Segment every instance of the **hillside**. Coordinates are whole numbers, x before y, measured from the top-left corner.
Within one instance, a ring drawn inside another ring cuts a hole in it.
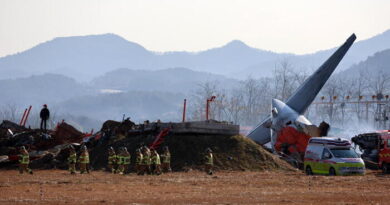
[[[0,99],[0,104],[16,104],[25,106],[29,104],[37,104],[41,105],[45,103],[53,103],[60,102],[63,100],[83,95],[90,91],[90,90],[81,84],[76,82],[74,79],[60,75],[56,74],[43,74],[45,75],[30,76],[32,77],[6,80],[0,80],[0,89],[2,95]]]
[[[79,81],[89,81],[108,72],[120,68],[143,70],[156,70],[179,67],[183,67],[198,71],[202,71],[237,78],[244,78],[250,75],[254,77],[267,76],[271,74],[276,63],[287,58],[296,68],[311,69],[318,67],[330,54],[335,48],[304,55],[297,55],[278,53],[252,48],[237,39],[223,46],[199,52],[172,52],[158,53],[147,50],[140,45],[126,40],[119,36],[112,34],[54,38],[50,41],[43,43],[23,52],[0,58],[0,77],[4,79],[29,76],[33,74],[54,73],[72,77]],[[377,52],[390,48],[390,30],[366,40],[359,41],[353,46],[341,63],[338,70],[343,70]]]
[[[370,56],[364,61],[352,66],[348,69],[340,73],[341,76],[346,75],[353,77],[357,77],[358,76],[360,71],[367,73],[375,74],[384,73],[390,76],[390,49],[388,49],[383,51],[375,53],[374,55]]]
[[[61,111],[64,111],[69,114],[73,115],[88,116],[89,118],[101,120],[110,119],[122,120],[122,115],[124,114],[137,122],[143,122],[143,120],[155,120],[160,119],[166,121],[180,120],[180,107],[184,98],[185,97],[180,94],[165,92],[132,91],[122,93],[110,94],[89,95],[73,98],[59,103],[59,107],[61,107]]]
[[[149,68],[148,64],[155,55],[146,50],[141,46],[135,43],[130,42],[114,34],[105,34],[103,35],[80,36],[72,37],[64,37],[56,38],[52,40],[38,45],[30,49],[20,53],[0,58],[0,73],[3,79],[8,78],[22,77],[29,76],[33,74],[53,73],[60,74],[74,78],[80,81],[89,80],[113,69],[123,67],[145,69]]]
[[[132,70],[124,68],[114,70],[92,80],[91,86],[97,89],[109,89],[127,91],[127,90],[150,91],[179,92],[189,92],[195,90],[201,82],[217,82],[228,89],[238,85],[239,81],[234,79],[230,79],[223,76],[204,72],[199,72],[184,68],[174,68],[155,71],[139,70]]]

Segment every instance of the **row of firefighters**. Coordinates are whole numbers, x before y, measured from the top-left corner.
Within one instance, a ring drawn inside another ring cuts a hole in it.
[[[135,170],[138,175],[151,174],[159,175],[163,172],[171,172],[171,155],[168,147],[167,146],[163,148],[163,153],[159,154],[156,149],[150,149],[145,146],[136,150]],[[126,147],[120,147],[117,154],[112,146],[108,148],[108,168],[113,173],[123,174],[128,173],[131,160],[131,156]],[[89,173],[89,164],[90,162],[88,149],[84,144],[81,148],[81,151],[78,158],[75,149],[71,144],[69,147],[68,165],[70,174],[76,174],[76,163],[79,163],[80,170],[80,174]],[[23,172],[33,174],[32,170],[29,167],[29,161],[30,163],[29,154],[23,145],[20,150],[19,161],[19,171],[22,175]],[[205,153],[204,160],[205,169],[206,173],[212,175],[213,162],[214,160],[211,148],[207,148]]]

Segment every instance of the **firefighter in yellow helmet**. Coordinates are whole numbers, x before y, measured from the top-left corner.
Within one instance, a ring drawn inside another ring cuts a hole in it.
[[[163,154],[159,155],[161,156],[162,163],[161,167],[163,172],[170,172],[172,171],[170,165],[171,159],[171,155],[168,147],[166,145],[163,149]]]
[[[152,174],[160,175],[161,173],[161,164],[160,157],[157,151],[158,150],[153,149],[152,151],[151,149],[151,170]]]
[[[109,147],[108,152],[108,169],[113,173],[115,173],[115,169],[117,164],[117,156],[113,147]]]
[[[87,145],[83,145],[81,148],[81,153],[79,157],[80,170],[80,174],[82,174],[86,172],[89,173],[89,163],[90,163],[88,150],[86,146]]]
[[[213,165],[213,159],[214,161],[213,157],[212,150],[209,148],[206,149],[205,160],[205,170],[207,174],[212,175],[213,173],[213,169],[212,171]]]
[[[77,157],[75,149],[71,144],[69,147],[68,165],[69,170],[71,174],[75,174],[76,168]]]
[[[18,155],[19,161],[19,173],[22,174],[24,173],[22,172],[26,172],[30,174],[33,174],[32,170],[29,167],[29,162],[30,162],[29,158],[29,154],[23,145],[20,149],[20,154]]]
[[[143,156],[140,149],[137,149],[136,152],[136,160],[135,169],[137,174],[141,174],[140,173],[142,169],[142,164]]]

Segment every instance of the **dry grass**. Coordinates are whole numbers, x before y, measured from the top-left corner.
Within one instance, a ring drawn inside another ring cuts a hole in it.
[[[172,173],[159,176],[137,176],[133,174],[123,176],[100,172],[94,172],[88,175],[69,175],[66,171],[54,170],[36,171],[35,175],[19,175],[15,170],[0,170],[0,204],[204,204],[292,204],[389,204],[388,191],[390,187],[390,176],[384,176],[375,172],[371,172],[364,176],[338,177],[314,176],[306,176],[299,172],[278,172],[274,171],[252,172],[217,172],[213,177],[197,171]]]

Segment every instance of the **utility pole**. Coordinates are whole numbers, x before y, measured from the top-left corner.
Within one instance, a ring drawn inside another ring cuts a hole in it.
[[[182,122],[185,122],[186,114],[186,99],[184,99],[183,109]]]

